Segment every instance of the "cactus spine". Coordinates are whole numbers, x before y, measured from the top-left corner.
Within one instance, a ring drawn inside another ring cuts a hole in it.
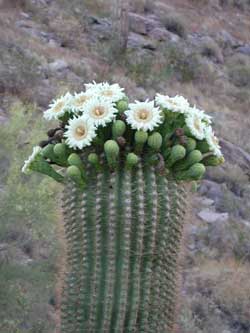
[[[177,274],[177,263],[185,209],[185,192],[182,186],[157,174],[153,166],[144,165],[140,162],[135,169],[118,167],[112,172],[105,166],[101,172],[97,172],[94,168],[89,167],[86,171],[86,183],[84,189],[78,187],[72,182],[66,185],[64,193],[64,203],[65,229],[68,246],[67,274],[65,278],[62,307],[62,324],[61,333],[108,332],[149,332],[169,333],[173,330],[175,311],[175,298]]]

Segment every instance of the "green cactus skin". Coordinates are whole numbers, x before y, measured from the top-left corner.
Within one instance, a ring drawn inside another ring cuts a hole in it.
[[[103,171],[99,172],[89,164],[86,170],[86,184],[83,191],[71,182],[66,184],[64,192],[63,205],[65,225],[65,233],[67,241],[67,270],[62,297],[61,314],[61,333],[114,333],[130,333],[134,332],[149,333],[169,333],[173,330],[175,315],[177,273],[179,251],[186,205],[184,185],[181,185],[158,174],[153,166],[146,165],[140,162],[133,168],[125,168],[119,165],[113,172],[101,162]]]

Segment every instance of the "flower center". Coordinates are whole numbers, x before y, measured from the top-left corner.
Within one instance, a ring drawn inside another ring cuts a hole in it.
[[[138,111],[138,118],[141,120],[147,120],[148,116],[149,116],[149,112],[146,110],[142,109]]]
[[[195,130],[196,128],[199,132],[201,129],[201,124],[199,119],[197,118],[195,118],[194,123]]]
[[[86,102],[90,97],[86,96],[82,96],[78,97],[75,101],[75,105],[77,106],[80,106]]]
[[[104,96],[111,97],[113,96],[113,91],[109,89],[109,90],[102,91],[104,92],[102,93]]]
[[[215,144],[213,145],[218,145],[219,141],[217,137],[213,135],[212,138],[212,142]]]
[[[86,135],[86,131],[84,127],[84,126],[81,125],[77,127],[75,131],[76,137],[77,139],[81,139]]]
[[[94,108],[93,111],[94,116],[98,117],[102,117],[103,116],[105,112],[105,108],[101,106],[98,106]]]
[[[56,113],[60,112],[64,105],[64,102],[62,101],[60,102],[59,102],[55,105],[54,109],[54,113],[55,111]]]

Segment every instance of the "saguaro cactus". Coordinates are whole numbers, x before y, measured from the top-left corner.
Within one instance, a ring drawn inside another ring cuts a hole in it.
[[[172,332],[175,321],[177,274],[178,258],[186,208],[186,182],[201,179],[205,171],[205,165],[216,166],[224,161],[216,138],[210,126],[211,120],[204,112],[190,106],[184,98],[179,96],[172,98],[158,94],[154,102],[138,102],[130,104],[119,85],[95,84],[87,85],[86,92],[73,95],[67,94],[54,102],[45,114],[46,119],[61,119],[61,126],[48,132],[49,140],[41,142],[43,147],[36,147],[24,166],[23,172],[34,170],[45,174],[64,184],[63,199],[64,223],[67,246],[67,265],[61,305],[61,333],[110,333],[151,332],[168,333]],[[199,150],[199,146],[203,146],[206,142],[206,152]],[[56,171],[51,165],[58,165],[61,169]],[[61,172],[62,167],[66,167],[66,172]]]

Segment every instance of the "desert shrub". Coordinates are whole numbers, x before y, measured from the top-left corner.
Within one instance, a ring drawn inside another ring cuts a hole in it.
[[[57,219],[56,202],[56,190],[55,185],[36,176],[30,178],[21,174],[21,169],[23,162],[31,152],[31,148],[43,135],[44,127],[33,106],[25,106],[19,103],[13,106],[10,111],[10,121],[1,129],[0,136],[1,143],[0,154],[0,164],[7,160],[9,165],[0,194],[0,216],[1,220],[0,231],[0,243],[6,244],[9,256],[8,261],[0,261],[0,331],[6,333],[21,332],[49,332],[54,324],[47,318],[49,311],[48,302],[54,289],[55,267],[57,248],[55,237],[55,223]],[[34,255],[32,247],[35,243],[39,244],[40,249],[45,255],[41,257]]]
[[[32,87],[37,81],[40,74],[40,70],[39,66],[40,64],[36,55],[32,54],[20,46],[15,45],[14,43],[1,41],[0,52],[0,92],[8,91],[12,93],[21,93],[24,87]]]
[[[206,39],[202,42],[201,47],[201,53],[204,57],[205,56],[209,58],[212,57],[217,59],[218,60],[222,57],[221,53],[220,48],[216,42],[214,40],[210,39]]]
[[[191,320],[192,329],[188,332],[203,333],[228,332],[249,332],[249,303],[250,299],[249,294],[250,290],[249,285],[249,268],[245,265],[239,263],[233,260],[221,262],[209,260],[202,263],[198,269],[191,270],[186,278],[185,287],[186,295],[184,300],[182,309],[186,315],[186,320],[180,320],[180,332],[186,332],[182,329],[184,323]]]
[[[240,87],[249,87],[250,85],[250,66],[241,64],[239,64],[229,68],[229,75],[230,79],[235,86]]]
[[[133,1],[132,1],[130,5],[131,5],[131,9],[133,12],[140,13],[149,13],[153,12],[153,6],[154,8],[152,1],[148,0],[135,0]]]
[[[244,266],[239,264],[234,267],[234,271],[230,270],[222,275],[220,280],[218,280],[215,288],[214,293],[215,302],[220,306],[221,310],[229,316],[232,323],[238,328],[238,332],[249,332],[250,328],[250,285],[249,274],[250,272],[248,268]]]
[[[231,6],[237,8],[241,10],[244,10],[249,9],[250,1],[248,0],[220,0],[220,5],[223,6]]]
[[[185,39],[187,31],[186,30],[186,25],[182,17],[176,14],[172,13],[168,15],[161,16],[161,20],[167,30]]]

